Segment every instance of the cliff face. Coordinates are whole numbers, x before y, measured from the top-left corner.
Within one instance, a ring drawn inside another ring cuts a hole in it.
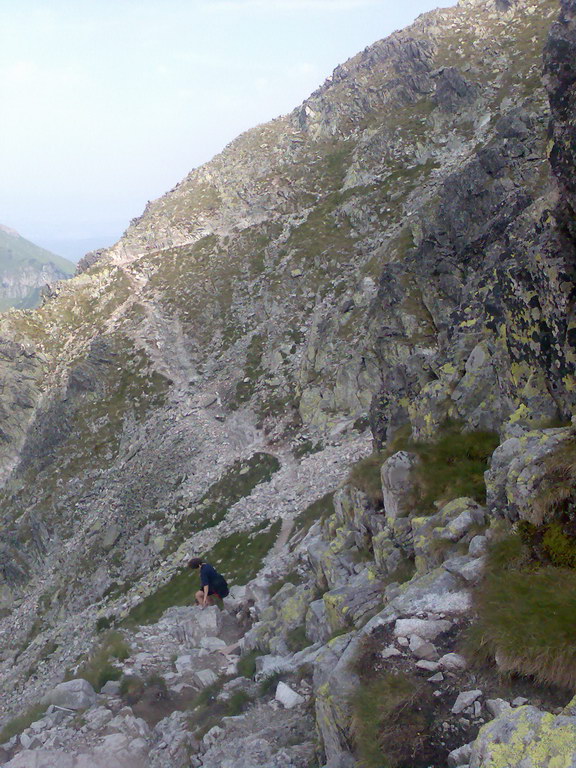
[[[144,211],[113,248],[86,257],[76,278],[57,285],[36,312],[7,314],[1,321],[2,415],[1,429],[0,630],[6,644],[1,661],[5,711],[36,697],[91,645],[96,616],[122,619],[173,577],[187,554],[232,546],[230,536],[262,548],[280,518],[284,543],[293,519],[342,483],[350,465],[376,448],[390,446],[408,430],[415,441],[431,440],[448,421],[465,430],[494,430],[501,439],[525,440],[528,430],[567,421],[574,409],[574,8],[566,1],[546,46],[545,93],[541,55],[558,8],[552,0],[474,1],[422,16],[410,28],[372,46],[334,71],[333,76],[293,113],[250,131]],[[365,517],[367,500],[343,502],[325,533],[341,550],[364,543],[381,568],[396,549],[414,561],[417,527]],[[349,558],[334,567],[311,553],[314,575],[324,590],[342,589],[355,566]],[[337,723],[333,704],[325,698],[319,705]],[[338,592],[329,623],[338,632]],[[366,616],[363,607],[352,606],[359,627]],[[325,745],[338,738],[328,726],[323,734]]]

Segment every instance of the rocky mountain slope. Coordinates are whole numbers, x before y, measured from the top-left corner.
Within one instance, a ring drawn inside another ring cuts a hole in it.
[[[539,764],[573,759],[574,725],[569,693],[574,681],[569,597],[576,557],[572,519],[575,456],[571,417],[574,405],[574,2],[564,0],[559,22],[556,0],[474,0],[428,14],[348,61],[295,112],[246,133],[147,209],[112,249],[87,255],[76,278],[56,285],[36,312],[8,312],[1,320],[0,670],[6,765],[239,766],[391,766]],[[182,565],[200,551],[224,570],[234,588],[226,611],[190,609],[195,582]],[[559,619],[549,630],[535,605],[524,605],[526,593]],[[517,636],[534,639],[518,654]]]
[[[71,276],[75,270],[75,266],[65,259],[45,250],[25,239],[14,230],[0,224],[0,310],[16,307],[25,309],[37,306],[40,302],[40,290],[47,285]]]

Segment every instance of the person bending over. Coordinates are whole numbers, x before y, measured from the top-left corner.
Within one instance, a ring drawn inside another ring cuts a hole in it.
[[[229,594],[228,586],[223,576],[217,572],[211,564],[204,562],[202,558],[194,557],[188,562],[188,567],[193,570],[200,569],[200,581],[201,589],[197,591],[195,595],[196,603],[202,607],[213,605],[213,596],[218,596],[221,600]]]

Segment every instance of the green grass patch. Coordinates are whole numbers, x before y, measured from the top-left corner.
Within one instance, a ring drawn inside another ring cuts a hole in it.
[[[16,735],[21,733],[34,722],[42,718],[48,706],[39,703],[34,705],[21,714],[11,720],[4,726],[0,732],[0,743],[4,743]]]
[[[500,442],[498,434],[487,431],[475,431],[463,432],[460,425],[448,423],[439,430],[437,441],[427,443],[414,443],[411,449],[418,453],[420,461],[414,472],[416,486],[418,510],[420,514],[433,513],[437,508],[435,501],[441,505],[453,499],[461,497],[470,497],[482,504],[486,502],[486,489],[484,481],[484,473],[488,467],[488,461]]]
[[[363,681],[352,698],[352,729],[353,739],[358,758],[358,765],[362,768],[416,768],[429,765],[429,753],[431,712],[433,707],[432,692],[427,682],[406,674],[398,673],[385,675]]]
[[[392,454],[400,450],[406,450],[418,454],[420,461],[413,471],[414,491],[413,507],[419,515],[436,512],[437,506],[459,497],[468,496],[483,504],[487,498],[484,477],[490,457],[499,444],[499,438],[496,433],[485,431],[475,431],[463,432],[460,424],[448,422],[439,429],[436,441],[426,442],[410,441],[406,430],[399,432],[390,446],[384,451],[375,453],[359,461],[351,468],[348,482],[365,493],[375,508],[382,507],[381,466]]]
[[[264,521],[261,525],[249,531],[238,532],[220,540],[206,556],[206,560],[214,565],[220,572],[224,573],[230,585],[236,584],[240,585],[245,584],[256,576],[262,566],[263,560],[273,545],[280,531],[282,521],[278,520],[272,524],[268,521]]]
[[[264,482],[268,482],[271,478],[281,467],[280,463],[276,457],[267,453],[256,453],[247,460],[239,460],[233,463],[226,471],[204,494],[187,517],[182,520],[178,527],[178,541],[184,540],[195,531],[214,526],[222,521],[230,508],[241,499],[249,496],[256,486]]]
[[[300,533],[305,535],[315,522],[325,520],[333,514],[335,510],[333,501],[335,493],[331,492],[313,502],[295,517],[292,536]]]
[[[253,678],[256,672],[256,659],[262,655],[261,651],[256,649],[242,655],[237,664],[237,669],[238,675],[249,679]]]
[[[122,677],[121,669],[113,662],[124,661],[130,654],[130,648],[121,633],[116,631],[110,631],[103,638],[100,644],[84,663],[72,674],[67,675],[67,679],[82,678],[90,683],[98,693],[105,683],[111,680],[118,680]]]
[[[234,584],[244,584],[256,575],[261,567],[263,559],[270,549],[277,537],[281,526],[281,520],[271,525],[268,520],[248,532],[237,532],[219,541],[210,552],[203,555],[203,559],[224,574],[230,586]],[[141,603],[134,607],[122,622],[124,626],[130,627],[157,622],[168,607],[192,605],[195,603],[195,593],[199,587],[198,576],[185,567],[177,572],[169,581],[153,593],[144,598]]]
[[[144,598],[142,602],[132,608],[129,614],[122,622],[123,626],[135,627],[156,622],[169,607],[191,605],[195,603],[195,593],[199,587],[198,577],[185,566],[177,572],[169,581],[153,593]]]
[[[542,565],[533,559],[531,547],[526,545],[519,534],[511,534],[492,545],[488,555],[485,577],[475,596],[477,619],[470,631],[467,643],[468,652],[475,658],[484,661],[498,657],[498,665],[501,670],[530,676],[541,682],[572,688],[576,685],[576,571],[571,568]]]

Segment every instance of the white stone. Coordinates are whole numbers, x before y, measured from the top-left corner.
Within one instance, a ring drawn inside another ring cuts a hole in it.
[[[459,714],[472,705],[482,694],[482,690],[463,691],[459,694],[451,710],[453,714]]]
[[[194,673],[195,678],[202,687],[207,687],[211,685],[217,681],[218,677],[212,670],[208,669],[199,670]]]
[[[505,700],[500,698],[495,699],[490,699],[486,700],[486,706],[488,710],[493,717],[499,717],[503,713],[512,709],[510,703]]]
[[[513,707],[517,707],[522,706],[528,703],[529,700],[527,698],[519,696],[514,699],[511,703]]]
[[[200,647],[209,651],[212,651],[227,647],[226,642],[221,639],[217,637],[205,637],[200,640]]]
[[[395,624],[394,633],[397,637],[404,636],[417,635],[425,640],[431,641],[435,640],[438,635],[450,629],[452,625],[450,621],[417,619],[418,618],[412,618],[408,619],[398,619]]]
[[[281,680],[278,684],[275,695],[275,699],[287,709],[291,709],[300,704],[304,703],[305,699],[284,683]]]
[[[438,660],[441,667],[447,670],[452,671],[458,671],[466,669],[467,665],[466,659],[459,654],[453,653],[448,653],[443,656]]]
[[[482,535],[478,535],[473,537],[470,543],[468,551],[472,557],[478,557],[484,554],[486,550],[487,546],[487,540],[486,536]]]
[[[381,651],[380,655],[382,659],[387,659],[393,657],[402,655],[400,650],[399,650],[393,646],[388,646]]]
[[[434,661],[430,661],[422,659],[416,663],[416,667],[420,669],[431,672],[435,672],[438,668],[438,663]]]
[[[419,659],[424,659],[428,661],[436,661],[439,657],[436,647],[431,643],[422,639],[416,635],[412,635],[410,638],[410,651]]]

